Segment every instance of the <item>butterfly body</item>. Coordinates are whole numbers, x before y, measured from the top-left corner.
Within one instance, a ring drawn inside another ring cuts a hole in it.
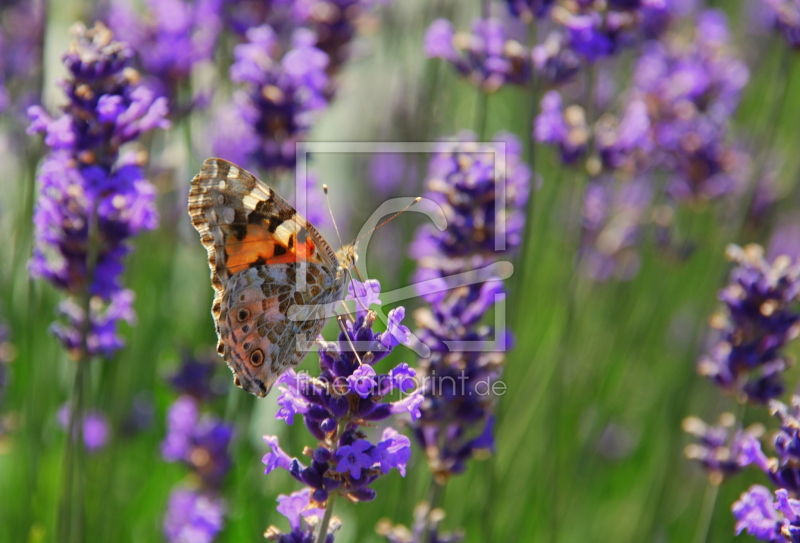
[[[192,181],[189,197],[189,213],[207,251],[215,297],[212,306],[218,339],[217,350],[233,371],[235,384],[253,394],[265,397],[281,373],[301,362],[306,353],[298,343],[298,338],[313,342],[326,322],[326,306],[344,297],[348,269],[355,259],[353,246],[343,248],[338,256],[320,234],[281,197],[250,173],[225,160],[212,158],[205,161],[200,172]]]

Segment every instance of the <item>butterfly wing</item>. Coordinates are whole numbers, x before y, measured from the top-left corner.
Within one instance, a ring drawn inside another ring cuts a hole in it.
[[[229,280],[222,298],[220,315],[217,325],[223,356],[235,374],[234,382],[252,394],[265,396],[283,372],[299,364],[307,353],[306,344],[315,340],[325,323],[325,305],[342,297],[343,282],[338,281],[327,266],[313,263],[303,267],[291,262],[250,268],[237,274]],[[296,275],[302,272],[304,267],[306,272],[306,289],[298,292]]]
[[[302,360],[302,355],[295,359],[295,349],[285,350],[294,326],[284,326],[290,305],[330,302],[340,296],[345,284],[334,251],[316,230],[287,202],[252,174],[225,160],[213,158],[205,161],[200,172],[192,181],[189,196],[189,215],[207,250],[212,283],[215,293],[212,309],[219,339],[217,348],[236,375],[235,382],[253,393],[265,396],[277,376],[272,368],[284,370]],[[309,335],[314,338],[324,323],[311,319],[317,328],[308,328]],[[300,263],[307,273],[292,273]],[[253,319],[262,321],[260,326],[247,325]],[[275,273],[258,275],[265,269]],[[243,321],[237,317],[249,314]]]

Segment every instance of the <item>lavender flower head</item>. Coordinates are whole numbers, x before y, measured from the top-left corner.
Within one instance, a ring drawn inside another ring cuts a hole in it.
[[[206,488],[215,488],[219,486],[232,465],[232,460],[228,451],[229,445],[233,437],[233,427],[209,415],[201,416],[199,404],[192,396],[180,396],[170,408],[167,421],[168,433],[161,446],[162,456],[169,462],[182,462],[191,468],[200,478]]]
[[[491,260],[503,252],[513,252],[521,243],[524,225],[524,211],[530,188],[530,171],[521,158],[521,145],[514,136],[499,133],[494,140],[498,145],[488,146],[476,143],[474,133],[463,132],[456,140],[440,142],[429,166],[426,197],[440,205],[447,221],[447,229],[440,231],[432,226],[425,226],[418,231],[410,251],[411,256],[420,262],[422,268],[433,269],[441,267],[441,260],[467,259],[476,255]]]
[[[781,489],[785,489],[796,496],[800,490],[800,445],[800,396],[794,395],[791,400],[791,407],[776,400],[770,401],[770,412],[780,420],[781,429],[775,434],[773,443],[778,456],[770,459],[762,450],[761,443],[756,439],[750,439],[745,442],[743,451],[746,464],[752,464],[765,473],[774,485]]]
[[[637,274],[640,266],[640,258],[636,247],[640,237],[642,227],[648,219],[648,212],[652,197],[652,191],[649,180],[641,178],[617,184],[613,178],[603,177],[591,181],[584,192],[583,227],[582,247],[580,251],[580,262],[583,272],[594,281],[605,281],[613,277],[625,280],[630,279]]]
[[[423,502],[416,507],[414,513],[414,523],[410,529],[402,525],[393,526],[388,519],[381,520],[376,528],[376,532],[387,539],[388,543],[457,543],[464,540],[464,532],[446,533],[441,532],[440,526],[445,516],[444,510],[437,508],[431,509],[427,503]]]
[[[744,531],[762,541],[775,542],[788,541],[781,535],[781,529],[784,521],[776,507],[774,493],[762,485],[754,485],[741,495],[740,499],[733,504],[732,509],[736,522],[735,528],[737,535]]]
[[[698,366],[699,372],[724,389],[739,394],[748,401],[764,403],[779,396],[784,390],[782,375],[788,362],[782,352],[784,346],[800,334],[800,315],[797,304],[800,291],[800,266],[786,256],[778,257],[771,263],[765,260],[761,246],[749,245],[743,249],[736,246],[728,246],[728,257],[738,265],[731,273],[731,283],[720,292],[720,298],[725,305],[726,313],[712,317],[712,325],[720,331],[720,339],[709,354],[701,358]]]
[[[790,46],[795,49],[800,48],[800,1],[796,0],[763,0],[763,4],[767,6],[773,13],[776,28],[780,31]]]
[[[477,87],[488,93],[494,92],[506,83],[520,85],[526,84],[530,77],[530,58],[527,50],[520,42],[507,35],[507,26],[499,19],[490,18],[473,20],[472,34],[456,33],[450,21],[443,19],[434,20],[425,34],[425,50],[428,57],[444,59],[453,65],[459,73]]]
[[[722,413],[716,425],[710,425],[695,417],[689,417],[683,420],[683,430],[696,438],[698,442],[688,445],[685,449],[686,458],[699,462],[707,473],[712,484],[720,484],[725,480],[742,471],[750,462],[749,453],[753,440],[760,438],[765,431],[762,425],[754,425],[746,429],[735,429],[736,421],[734,416],[730,413]]]
[[[265,25],[247,31],[247,43],[236,46],[234,51],[235,61],[230,70],[231,80],[243,86],[234,96],[238,118],[224,118],[224,123],[236,125],[238,134],[223,133],[215,143],[216,153],[235,162],[254,165],[264,169],[295,166],[295,144],[305,137],[320,111],[328,107],[325,92],[329,81],[325,71],[329,61],[328,56],[315,46],[316,36],[307,29],[296,29],[292,41],[292,49],[283,53],[277,34],[270,26]]]
[[[289,521],[290,529],[289,533],[283,533],[275,526],[270,526],[264,535],[266,539],[280,543],[315,543],[319,524],[324,514],[324,510],[314,506],[309,487],[286,496],[287,495],[279,495],[277,511]],[[338,530],[341,523],[337,517],[332,517],[324,543],[332,543],[334,539],[334,532]]]
[[[138,73],[128,66],[132,53],[129,47],[114,40],[111,32],[99,23],[89,30],[79,24],[74,27],[75,40],[63,60],[70,76],[61,84],[69,101],[60,117],[52,118],[41,106],[30,107],[30,134],[42,132],[51,151],[42,164],[39,176],[40,192],[34,215],[36,234],[30,272],[35,277],[43,278],[73,295],[88,291],[92,296],[90,336],[98,338],[89,347],[89,356],[101,353],[109,357],[120,346],[115,334],[117,320],[132,318],[129,302],[133,295],[122,290],[120,279],[123,268],[122,259],[130,250],[126,242],[130,237],[156,226],[155,189],[144,177],[141,156],[135,153],[120,153],[120,147],[152,129],[168,127],[166,100],[155,96],[149,89],[138,84]],[[68,317],[69,325],[56,333],[68,349],[75,350],[74,338],[86,318],[82,307],[64,305],[61,309]],[[96,251],[96,261],[91,271],[89,259],[93,247]],[[96,223],[94,239],[88,237]],[[111,303],[104,311],[102,305]]]
[[[163,524],[163,531],[169,543],[211,543],[223,528],[224,503],[214,495],[185,488],[178,487],[171,492]]]
[[[409,330],[402,323],[405,311],[401,306],[388,312],[387,331],[377,333],[372,329],[378,315],[368,308],[370,304],[379,303],[380,284],[373,280],[365,284],[353,280],[349,286],[348,299],[356,299],[358,309],[354,322],[346,321],[337,343],[319,340],[320,376],[313,378],[290,369],[280,377],[277,383],[280,391],[278,418],[292,424],[296,415],[301,415],[309,432],[319,441],[315,450],[308,450],[310,464],[306,465],[282,451],[276,436],[263,436],[271,451],[262,458],[268,474],[278,468],[285,469],[296,479],[311,489],[311,502],[320,506],[325,504],[330,494],[335,493],[356,501],[371,501],[376,493],[369,485],[395,467],[403,476],[410,454],[410,440],[390,427],[385,427],[379,439],[371,439],[361,428],[389,418],[394,414],[409,414],[413,420],[419,417],[419,406],[423,398],[416,389],[413,378],[417,373],[406,364],[400,364],[386,373],[377,373],[374,367],[398,345],[409,341]],[[401,399],[386,401],[393,391],[401,392]]]
[[[189,104],[175,104],[180,87],[187,82],[195,65],[200,62],[212,60],[217,39],[222,23],[220,15],[222,0],[200,0],[193,2],[182,0],[147,0],[147,15],[139,17],[128,4],[118,0],[112,3],[108,19],[110,27],[120,40],[127,42],[137,54],[143,73],[148,78],[148,84],[160,96],[169,97],[173,114],[188,109]]]
[[[644,102],[647,106],[652,140],[657,149],[654,157],[658,165],[673,173],[668,192],[675,198],[682,201],[699,199],[708,200],[732,193],[742,182],[742,172],[746,170],[743,154],[732,147],[726,142],[729,120],[738,105],[742,89],[750,77],[747,68],[731,51],[726,18],[721,12],[711,10],[700,13],[693,41],[688,43],[676,37],[662,42],[649,42],[635,69],[634,86],[629,102]]]
[[[76,422],[76,424],[82,424],[83,439],[83,443],[86,450],[92,453],[99,452],[107,446],[111,433],[109,421],[105,414],[98,410],[83,412],[82,421]],[[65,404],[58,410],[57,417],[59,424],[64,430],[68,430],[70,422],[71,409],[69,404]],[[77,439],[77,430],[73,439]]]
[[[418,338],[432,350],[430,356],[419,360],[419,373],[425,400],[420,408],[421,416],[413,425],[415,438],[426,452],[430,468],[440,485],[453,475],[464,472],[467,461],[476,456],[483,456],[494,451],[494,412],[499,392],[498,386],[504,386],[500,379],[505,361],[504,349],[491,348],[492,340],[508,347],[511,338],[502,336],[490,327],[481,325],[482,318],[497,301],[504,298],[502,281],[495,279],[449,291],[446,295],[431,299],[430,307],[418,310],[415,314]],[[461,351],[457,345],[467,341],[473,346],[467,351]]]
[[[521,19],[527,22],[538,20],[548,14],[549,10],[555,2],[555,0],[506,0],[509,13],[513,16]]]

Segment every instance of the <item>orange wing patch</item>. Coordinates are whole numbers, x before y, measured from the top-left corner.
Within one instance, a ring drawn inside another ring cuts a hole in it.
[[[259,224],[248,224],[243,239],[228,241],[225,245],[227,271],[231,276],[251,267],[310,260],[314,259],[317,253],[316,246],[305,228],[300,228],[296,233],[289,233],[284,243],[276,232],[276,228]],[[283,228],[287,222],[283,222],[279,228]]]

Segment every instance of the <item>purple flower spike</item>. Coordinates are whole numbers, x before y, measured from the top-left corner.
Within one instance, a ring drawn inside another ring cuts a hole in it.
[[[69,75],[62,85],[68,100],[60,117],[54,118],[37,105],[28,110],[32,121],[28,133],[45,132],[45,142],[51,149],[39,171],[40,195],[34,212],[35,244],[29,268],[32,276],[45,279],[74,296],[88,291],[93,297],[88,318],[82,307],[67,300],[60,308],[68,323],[55,325],[53,331],[65,347],[75,356],[100,354],[109,358],[123,345],[116,333],[119,320],[133,321],[132,293],[122,288],[123,257],[130,251],[128,239],[142,231],[155,229],[158,220],[155,205],[155,189],[144,177],[140,156],[136,153],[120,153],[120,147],[154,129],[168,127],[166,102],[140,84],[138,73],[129,66],[133,51],[125,44],[114,40],[111,32],[99,22],[92,30],[77,24],[73,29],[74,42],[63,60]],[[90,322],[87,354],[83,354],[81,332],[87,317]],[[94,270],[89,268],[90,253],[97,254]],[[96,231],[90,240],[90,223]]]
[[[211,543],[223,528],[223,501],[213,496],[187,489],[177,488],[171,493],[163,525],[164,534],[170,543]]]
[[[228,111],[221,122],[230,125],[215,144],[218,154],[233,160],[245,159],[245,163],[266,169],[288,167],[294,167],[296,159],[295,144],[306,136],[319,112],[327,108],[328,100],[325,93],[329,80],[326,70],[329,60],[327,54],[310,43],[306,29],[296,30],[292,48],[282,55],[276,32],[268,25],[250,29],[247,33],[247,42],[236,47],[234,53],[235,61],[230,70],[231,80],[243,86],[234,97],[236,113],[233,119]]]
[[[427,30],[425,36],[425,51],[429,57],[441,58],[452,64],[459,73],[473,84],[485,92],[490,93],[495,91],[505,84],[525,85],[530,78],[531,64],[529,52],[520,42],[507,35],[506,26],[499,19],[474,19],[471,34],[456,33],[451,23],[444,19],[436,19]]]
[[[349,473],[352,478],[359,479],[363,470],[367,470],[371,468],[375,461],[372,455],[366,452],[373,448],[372,444],[367,440],[361,439],[356,441],[351,445],[346,445],[339,448],[336,453],[336,457],[338,461],[336,469],[339,473]]]
[[[733,245],[728,248],[728,257],[738,265],[731,273],[731,283],[719,293],[727,311],[712,318],[712,323],[719,331],[720,339],[709,354],[701,358],[698,364],[698,370],[722,388],[736,392],[752,402],[765,403],[781,394],[784,389],[781,376],[786,366],[782,348],[800,334],[800,264],[793,263],[789,257],[780,256],[770,263],[764,259],[763,249],[755,244],[742,248]]]
[[[117,0],[111,4],[108,16],[109,27],[137,52],[137,58],[148,85],[158,95],[168,98],[175,114],[187,114],[196,106],[204,106],[204,100],[199,96],[193,97],[191,104],[177,104],[177,98],[182,86],[189,80],[196,64],[212,61],[217,38],[221,28],[220,10],[223,3],[219,0],[199,0],[193,3],[182,0],[147,0],[147,15],[141,18],[127,5]]]
[[[346,321],[337,342],[327,342],[319,338],[320,374],[316,378],[288,369],[277,382],[280,392],[278,418],[291,424],[295,415],[302,415],[306,427],[318,441],[316,449],[306,449],[312,461],[306,466],[282,450],[275,436],[263,437],[271,449],[263,458],[267,474],[281,467],[307,487],[313,503],[323,505],[331,495],[341,495],[357,501],[367,501],[375,498],[375,491],[368,487],[392,467],[404,472],[408,450],[403,445],[409,441],[395,432],[385,433],[382,440],[374,443],[364,429],[397,414],[411,413],[412,417],[419,416],[419,406],[424,398],[415,392],[408,398],[393,401],[387,396],[396,388],[406,391],[410,389],[408,382],[416,373],[404,363],[387,374],[378,372],[379,364],[399,343],[382,340],[385,333],[377,333],[372,329],[378,315],[366,306],[379,302],[380,285],[376,280],[363,283],[353,281],[349,295],[363,300],[365,306],[356,312],[356,322]],[[402,335],[404,309],[398,308],[389,313],[395,335]]]
[[[233,463],[227,449],[233,437],[233,427],[210,416],[200,417],[197,400],[189,396],[180,396],[170,409],[168,417],[168,433],[162,445],[162,454],[167,461],[172,462],[180,461],[194,470],[208,488],[218,488]]]

